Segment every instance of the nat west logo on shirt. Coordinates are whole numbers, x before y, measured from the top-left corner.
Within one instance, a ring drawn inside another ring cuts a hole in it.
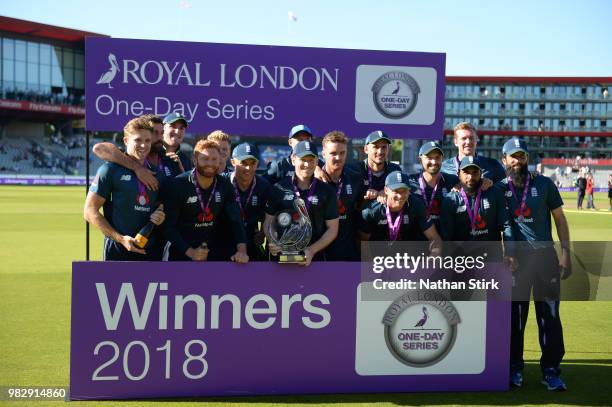
[[[120,181],[130,181],[131,179],[131,175],[129,174],[125,174],[121,176]]]
[[[198,198],[196,197],[198,196],[191,196],[187,198],[186,203],[189,204],[196,203]]]

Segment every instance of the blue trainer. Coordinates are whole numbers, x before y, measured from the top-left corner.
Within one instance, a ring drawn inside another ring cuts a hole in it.
[[[546,386],[549,391],[563,391],[567,390],[567,386],[560,377],[560,374],[557,369],[552,368],[544,369],[543,374],[542,384]]]
[[[521,387],[523,383],[523,377],[522,370],[517,369],[512,371],[511,370],[510,378],[510,382],[513,387]]]

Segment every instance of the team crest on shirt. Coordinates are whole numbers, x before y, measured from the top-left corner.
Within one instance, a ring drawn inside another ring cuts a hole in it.
[[[532,187],[531,190],[531,195],[532,197],[536,197],[538,196],[538,192],[536,188],[537,187]]]
[[[348,195],[352,195],[352,186],[349,184],[347,184],[346,187],[346,194]]]
[[[403,222],[404,224],[408,224],[409,222],[409,217],[406,213],[403,217]]]
[[[221,196],[220,192],[215,192],[215,202],[220,203],[221,201]]]
[[[483,207],[485,209],[490,209],[490,204],[488,199],[486,198],[485,197],[482,201]]]
[[[130,181],[131,179],[131,175],[129,174],[125,174],[121,176],[120,181]]]
[[[252,199],[251,203],[252,201],[252,206],[254,206],[254,207],[258,205],[258,197],[257,195],[253,195]]]
[[[186,202],[187,204],[191,204],[196,203],[198,199],[197,196],[191,196],[187,198]]]

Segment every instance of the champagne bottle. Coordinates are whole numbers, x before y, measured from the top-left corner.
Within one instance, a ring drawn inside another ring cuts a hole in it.
[[[149,221],[145,226],[143,226],[137,234],[135,238],[135,240],[136,246],[142,249],[146,246],[149,240],[150,236],[154,229],[155,225],[153,222]]]
[[[135,237],[135,242],[136,246],[142,249],[146,246],[153,231],[156,225],[150,220],[146,225],[142,227]],[[156,209],[163,208],[163,204],[159,204]]]

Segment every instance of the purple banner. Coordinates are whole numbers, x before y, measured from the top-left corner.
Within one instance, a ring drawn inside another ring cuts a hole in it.
[[[355,50],[139,40],[103,38],[86,38],[86,123],[89,130],[118,131],[134,116],[151,113],[163,116],[172,111],[181,112],[190,122],[189,132],[205,133],[218,128],[233,134],[284,136],[294,124],[307,123],[318,137],[334,129],[344,130],[349,137],[362,138],[374,130],[385,130],[394,138],[437,139],[442,138],[445,76],[445,53],[433,53]]]
[[[321,393],[508,390],[508,375],[510,307],[508,302],[448,301],[443,309],[429,305],[431,322],[424,330],[408,329],[413,349],[441,348],[437,355],[415,351],[409,354],[413,361],[399,360],[387,338],[387,324],[392,302],[360,300],[360,263],[319,263],[307,268],[266,263],[235,264],[207,263],[74,262],[73,266],[70,395],[72,399],[104,399]],[[450,308],[456,316],[454,321],[443,316]],[[420,310],[422,304],[416,303],[406,313]],[[443,336],[452,329],[452,341]]]
[[[575,187],[561,187],[557,189],[561,192],[577,192],[578,189]],[[608,192],[608,188],[604,188],[596,187],[598,188],[593,188],[593,192]]]

